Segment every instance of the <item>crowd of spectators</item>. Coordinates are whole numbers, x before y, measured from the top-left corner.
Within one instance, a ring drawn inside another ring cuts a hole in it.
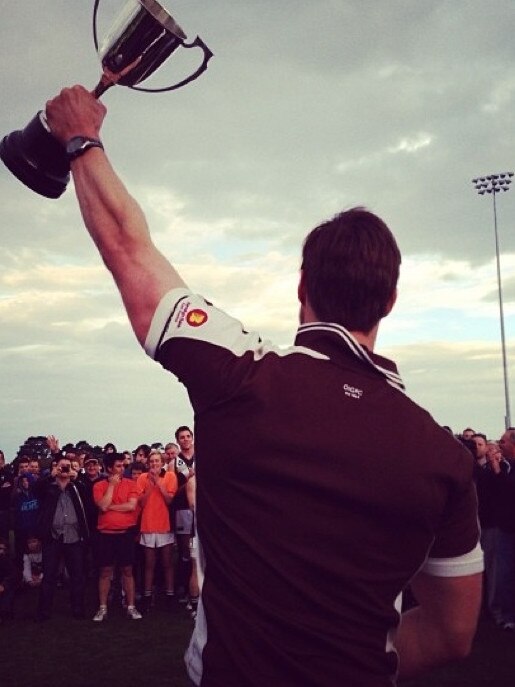
[[[175,442],[142,444],[132,450],[117,451],[116,445],[91,446],[86,440],[60,447],[55,437],[31,437],[21,447],[15,459],[8,465],[0,449],[0,620],[12,618],[17,591],[26,587],[40,588],[36,618],[43,621],[50,617],[54,590],[65,578],[69,584],[72,615],[84,617],[84,587],[86,578],[94,576],[98,581],[99,608],[92,620],[100,623],[107,617],[109,604],[115,599],[124,604],[129,618],[138,620],[158,603],[171,610],[182,605],[195,617],[199,591],[196,564],[196,545],[194,516],[195,482],[193,433],[184,425],[175,432]],[[505,630],[515,631],[515,428],[507,429],[499,440],[488,439],[484,433],[467,428],[455,437],[468,448],[473,456],[482,546],[485,558],[484,604],[493,621]]]
[[[509,631],[515,631],[515,428],[511,427],[506,430],[498,441],[490,440],[483,433],[467,428],[463,433],[463,440],[470,449],[475,458],[475,477],[478,499],[478,510],[485,564],[485,606],[492,620],[500,627]]]
[[[196,566],[194,449],[193,434],[187,426],[177,428],[174,442],[142,444],[132,451],[119,451],[111,441],[104,446],[93,446],[84,440],[61,447],[54,436],[31,437],[22,445],[13,461],[7,464],[4,453],[0,449],[0,623],[12,620],[16,606],[16,596],[28,588],[37,588],[38,602],[33,614],[37,621],[43,622],[51,618],[55,588],[65,584],[69,587],[71,614],[76,618],[85,618],[85,591],[87,579],[95,578],[98,589],[99,608],[92,619],[100,623],[107,617],[109,605],[117,601],[123,605],[130,620],[139,620],[158,604],[171,611],[183,607],[195,618],[199,592]]]

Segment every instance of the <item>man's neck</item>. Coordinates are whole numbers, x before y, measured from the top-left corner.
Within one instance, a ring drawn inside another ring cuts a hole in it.
[[[379,326],[379,322],[368,332],[362,332],[349,330],[349,333],[362,345],[366,347],[369,351],[373,351],[375,346]],[[316,314],[312,309],[308,302],[307,304],[301,306],[300,319],[301,324],[306,324],[320,322],[320,318],[318,318]]]
[[[371,353],[374,349],[376,341],[378,330],[378,325],[376,325],[371,331],[367,333],[352,331],[350,333],[361,345],[365,346]]]
[[[194,447],[190,447],[192,448],[185,450],[181,450],[180,455],[188,460],[190,460],[194,455]]]

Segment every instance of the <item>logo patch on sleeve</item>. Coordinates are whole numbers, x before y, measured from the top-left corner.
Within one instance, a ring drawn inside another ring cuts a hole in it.
[[[203,325],[208,320],[208,316],[206,312],[200,309],[193,309],[186,315],[186,320],[189,325],[193,327],[198,327]]]

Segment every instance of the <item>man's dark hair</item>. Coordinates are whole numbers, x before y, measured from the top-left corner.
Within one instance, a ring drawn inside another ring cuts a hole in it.
[[[177,428],[175,432],[175,439],[178,440],[178,437],[181,432],[186,431],[190,432],[190,433],[193,437],[193,433],[191,429],[187,426],[181,426]]]
[[[394,237],[385,223],[378,217],[364,208],[357,207],[341,213],[313,229],[305,239],[302,254],[302,270],[309,303],[320,320],[340,324],[352,331],[368,332],[387,314],[389,302],[394,294],[398,279],[401,255]]]
[[[141,450],[143,451],[145,456],[148,458],[148,457],[150,453],[150,446],[147,444],[141,444],[134,450],[133,454],[136,455]]]
[[[477,448],[475,442],[471,439],[466,439],[462,437],[459,437],[459,440],[462,445],[466,448],[467,448],[474,458],[475,459],[479,458],[478,457],[477,452]]]
[[[472,437],[472,439],[476,438],[480,438],[484,439],[485,442],[487,442],[487,438],[485,434],[481,433],[474,433]]]
[[[56,465],[63,461],[66,461],[70,463],[72,459],[69,458],[68,455],[60,455],[56,457],[55,460]]]
[[[116,461],[123,461],[123,454],[117,453],[108,453],[103,456],[103,462],[105,470],[110,470],[113,466]]]
[[[148,471],[146,466],[141,462],[133,462],[135,463],[131,463],[128,467],[129,472],[132,474],[135,472],[140,472],[144,473]]]

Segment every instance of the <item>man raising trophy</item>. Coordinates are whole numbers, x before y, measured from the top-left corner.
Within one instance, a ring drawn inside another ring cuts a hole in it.
[[[101,127],[107,109],[86,88],[74,85],[46,104],[46,118],[52,135],[65,147],[78,139],[99,143],[78,147],[70,157],[70,166],[84,222],[119,290],[136,337],[148,354],[185,384],[195,413],[197,502],[201,594],[195,628],[185,660],[192,683],[206,687],[332,687],[342,685],[386,687],[470,651],[480,607],[482,556],[479,546],[472,456],[405,394],[395,364],[373,352],[379,324],[394,306],[401,257],[392,233],[381,219],[361,207],[343,212],[312,230],[304,241],[299,285],[300,323],[294,345],[285,350],[271,345],[192,291],[152,242],[143,212],[114,171],[101,144]],[[401,613],[401,593],[409,583],[419,605]],[[371,418],[378,441],[371,439]]]

